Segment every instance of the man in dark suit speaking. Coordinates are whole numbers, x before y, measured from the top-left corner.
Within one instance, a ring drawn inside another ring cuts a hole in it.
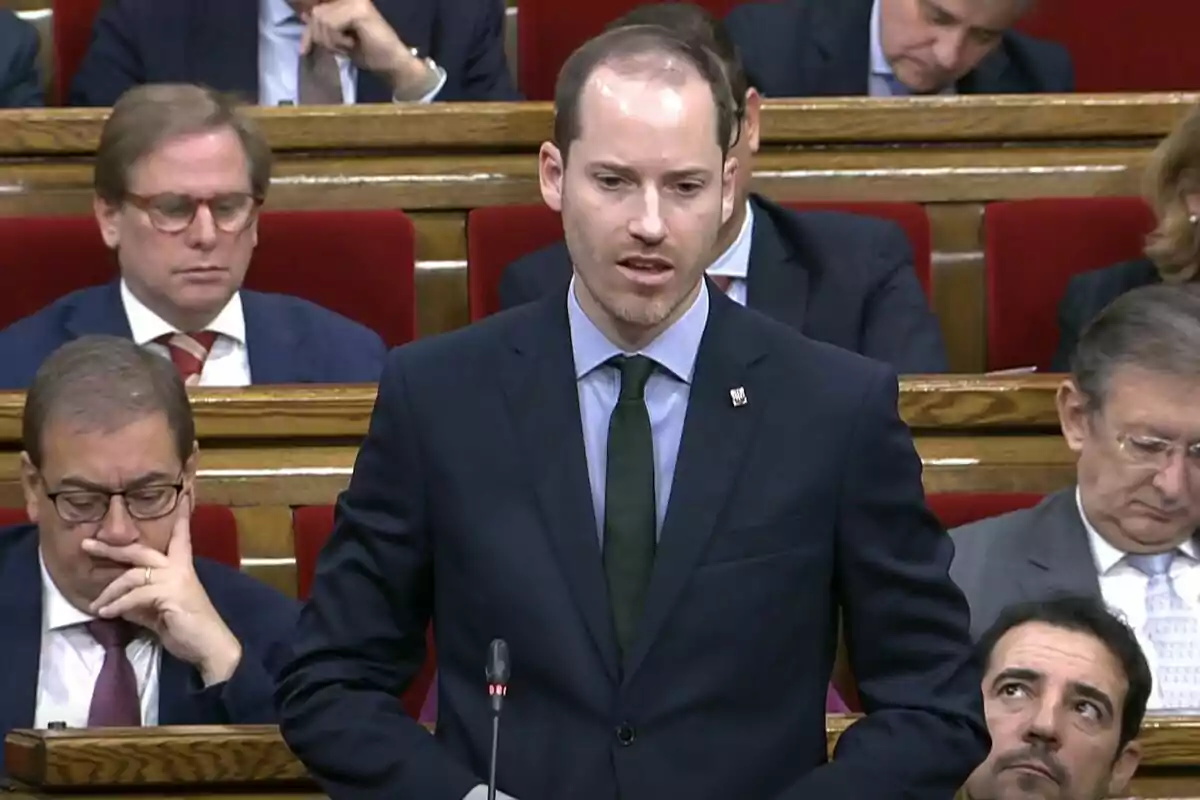
[[[545,202],[561,212],[576,274],[568,290],[393,352],[385,367],[370,427],[337,513],[278,693],[284,739],[334,800],[389,797],[455,800],[484,797],[492,728],[483,662],[493,636],[508,641],[513,665],[498,755],[498,788],[519,800],[774,799],[949,798],[988,752],[978,667],[971,659],[966,602],[947,576],[953,547],[924,505],[918,456],[897,411],[896,374],[882,364],[806,338],[729,300],[703,279],[717,230],[732,212],[737,162],[727,154],[737,121],[733,91],[713,54],[657,26],[632,26],[605,33],[572,55],[558,79],[554,139],[539,152],[539,174]],[[839,611],[867,716],[840,738],[833,763],[826,765],[825,699],[837,643]],[[424,659],[424,633],[432,616],[439,655],[439,719],[435,737],[405,715],[397,697]]]
[[[719,233],[707,273],[731,298],[791,326],[808,336],[886,362],[901,374],[947,372],[948,366],[941,330],[914,270],[912,248],[902,228],[888,220],[831,211],[795,211],[751,192],[752,159],[759,147],[761,96],[748,84],[740,55],[721,22],[704,9],[689,3],[661,3],[637,8],[611,25],[652,24],[666,27],[707,47],[722,60],[738,103],[741,125],[732,151],[739,163],[734,211]],[[501,305],[507,308],[554,292],[562,293],[572,276],[571,255],[561,242],[518,259],[505,270],[498,288]]]

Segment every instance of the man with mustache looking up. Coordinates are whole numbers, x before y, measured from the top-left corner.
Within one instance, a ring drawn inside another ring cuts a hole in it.
[[[1044,601],[1027,602],[1008,607],[980,640],[978,651],[986,669],[983,682],[986,716],[993,743],[992,752],[966,783],[967,800],[1093,800],[1121,796],[1140,761],[1141,749],[1136,739],[1151,690],[1151,671],[1132,631],[1092,598],[1064,596]]]

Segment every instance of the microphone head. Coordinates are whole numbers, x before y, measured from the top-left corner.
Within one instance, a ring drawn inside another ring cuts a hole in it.
[[[510,675],[510,663],[507,643],[502,639],[493,639],[489,647],[486,670],[486,678],[490,685],[506,686]]]

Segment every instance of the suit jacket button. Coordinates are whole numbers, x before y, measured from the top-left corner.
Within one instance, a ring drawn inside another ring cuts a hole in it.
[[[632,745],[636,738],[636,731],[629,723],[623,723],[616,728],[616,738],[620,745],[627,746]]]

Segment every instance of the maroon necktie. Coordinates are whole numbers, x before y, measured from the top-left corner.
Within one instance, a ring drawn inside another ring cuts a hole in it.
[[[725,275],[708,275],[709,279],[714,283],[721,292],[727,294],[732,283],[732,277]]]
[[[210,331],[203,331],[189,334],[182,333],[168,334],[158,337],[157,341],[167,346],[171,359],[187,386],[198,386],[204,364],[217,337],[217,333]]]
[[[137,681],[133,667],[126,654],[126,647],[135,637],[135,629],[132,624],[120,619],[108,620],[98,619],[87,623],[86,627],[95,640],[104,648],[105,655],[102,667],[95,683],[88,716],[88,727],[140,727],[142,723]]]

